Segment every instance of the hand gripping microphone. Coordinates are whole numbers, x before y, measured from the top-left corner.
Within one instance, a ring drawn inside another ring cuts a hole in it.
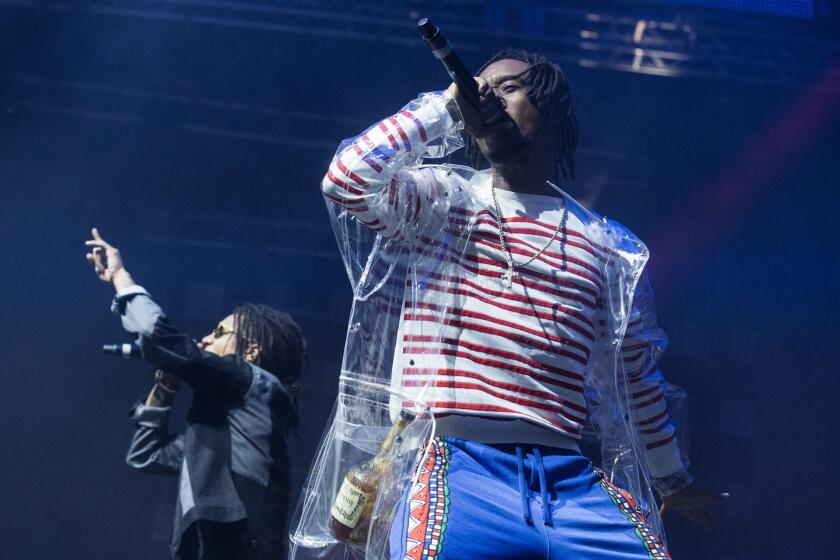
[[[139,345],[135,342],[127,343],[103,345],[102,349],[105,354],[121,357],[124,359],[135,358],[142,358],[142,354]]]
[[[422,18],[417,22],[417,26],[436,58],[440,60],[451,78],[470,105],[478,110],[485,125],[492,127],[508,117],[497,103],[491,103],[481,107],[477,84],[471,72],[469,72],[451,45],[436,26],[427,18]]]

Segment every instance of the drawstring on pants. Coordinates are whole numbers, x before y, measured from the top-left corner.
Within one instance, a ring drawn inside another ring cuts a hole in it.
[[[539,448],[535,447],[533,451],[537,465],[540,487],[542,503],[543,521],[546,526],[551,526],[551,517],[549,495],[548,493],[544,465]]]
[[[524,461],[522,448],[517,445],[516,450],[519,486],[523,517],[526,523],[531,524],[531,515],[528,500],[528,486],[525,479],[524,468]]]
[[[551,508],[547,486],[544,463],[539,449],[536,447],[532,448],[539,480],[544,524],[549,527],[552,523],[551,516]],[[518,477],[523,517],[526,523],[530,524],[532,520],[529,504],[530,493],[528,484],[525,478],[524,458],[522,448],[517,445],[516,450]]]

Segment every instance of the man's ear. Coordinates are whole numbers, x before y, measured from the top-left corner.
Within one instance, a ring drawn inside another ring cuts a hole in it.
[[[260,350],[259,346],[255,343],[251,342],[243,354],[243,359],[249,362],[254,363],[258,360],[260,354]]]

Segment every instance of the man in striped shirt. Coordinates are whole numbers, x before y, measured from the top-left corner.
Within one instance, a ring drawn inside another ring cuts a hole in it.
[[[398,316],[390,369],[392,387],[431,407],[437,428],[415,485],[408,490],[391,529],[390,558],[422,559],[444,554],[449,558],[668,558],[667,550],[649,524],[633,496],[618,487],[580,455],[578,444],[589,418],[603,437],[619,438],[652,480],[666,506],[708,525],[716,497],[694,485],[678,449],[656,360],[667,340],[656,322],[648,283],[641,271],[648,254],[645,246],[621,226],[592,215],[551,182],[573,177],[577,131],[568,84],[561,70],[547,58],[519,51],[504,51],[485,64],[477,77],[482,104],[498,103],[508,117],[489,129],[453,83],[447,92],[429,94],[341,145],[321,186],[328,201],[393,244],[401,242],[433,264],[410,271],[404,296],[393,295]],[[438,147],[456,146],[460,128],[470,133],[467,157],[476,169],[485,158],[492,166],[461,185],[445,168],[418,166],[423,157],[444,155]],[[628,410],[629,436],[607,426],[616,411]],[[611,239],[617,236],[634,247],[627,258]],[[598,376],[607,362],[614,374]],[[433,495],[426,489],[437,486],[447,489]],[[370,348],[378,361],[383,349]],[[633,306],[623,310],[622,297]]]

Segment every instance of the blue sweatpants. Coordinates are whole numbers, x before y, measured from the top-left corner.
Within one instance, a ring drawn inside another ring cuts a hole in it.
[[[610,484],[586,458],[572,451],[542,446],[520,445],[490,445],[443,436],[430,441],[428,455],[419,467],[418,480],[406,493],[397,512],[390,534],[390,560],[542,559],[563,560],[614,560],[671,559],[664,547],[648,526],[629,494]]]

